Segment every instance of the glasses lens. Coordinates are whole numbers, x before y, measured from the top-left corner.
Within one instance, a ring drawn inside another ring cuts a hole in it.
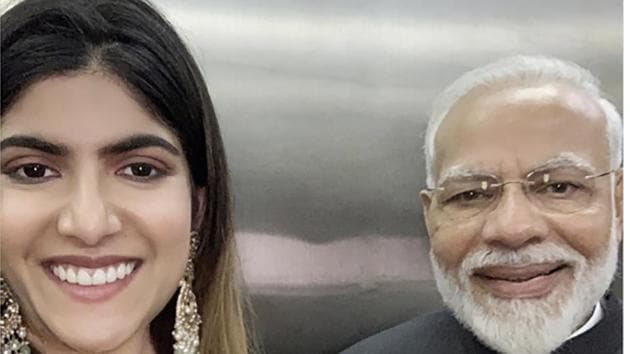
[[[472,180],[470,181],[453,181],[444,183],[437,193],[438,206],[442,212],[452,219],[463,219],[475,216],[490,206],[497,196],[498,189],[490,186],[496,181],[488,181]]]
[[[533,174],[528,178],[530,182],[529,187],[529,194],[532,200],[537,203],[539,207],[553,212],[568,213],[572,213],[587,208],[592,201],[595,188],[595,180],[587,178],[588,174],[578,169],[572,168],[561,168]]]

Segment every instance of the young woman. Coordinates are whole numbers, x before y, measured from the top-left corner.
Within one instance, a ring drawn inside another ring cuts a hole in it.
[[[231,222],[227,169],[219,128],[204,80],[190,53],[167,21],[149,4],[141,0],[25,0],[8,11],[1,17],[1,119],[0,124],[1,252],[2,352],[81,353],[246,353],[248,349]]]

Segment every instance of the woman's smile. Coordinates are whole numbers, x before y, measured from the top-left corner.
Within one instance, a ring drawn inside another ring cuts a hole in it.
[[[62,256],[48,259],[42,263],[43,268],[51,280],[67,295],[80,302],[89,303],[104,302],[115,296],[127,287],[139,270],[142,261],[136,258],[117,256],[110,256],[94,258],[79,256]]]

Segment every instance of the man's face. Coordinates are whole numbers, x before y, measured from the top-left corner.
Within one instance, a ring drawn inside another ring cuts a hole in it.
[[[566,340],[571,332],[584,321],[609,285],[615,269],[621,219],[615,212],[614,198],[621,198],[619,177],[613,185],[611,177],[583,178],[610,170],[605,117],[596,102],[585,93],[567,85],[551,84],[515,85],[473,91],[459,101],[444,120],[436,136],[435,179],[441,190],[422,194],[426,222],[431,241],[433,263],[439,289],[445,301],[459,319],[472,329],[486,344],[505,352],[536,353],[550,351]],[[480,189],[469,193],[447,194],[465,185],[496,186],[493,182],[526,181],[527,176],[552,176],[538,178],[540,184],[510,183],[484,191]]]

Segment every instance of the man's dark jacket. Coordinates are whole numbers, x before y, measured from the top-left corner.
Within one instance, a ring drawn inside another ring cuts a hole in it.
[[[416,318],[366,339],[345,350],[341,354],[415,354],[419,353],[436,354],[496,354],[497,352],[487,347],[478,340],[473,333],[465,329],[447,310],[433,314]],[[603,317],[595,326],[586,332],[566,342],[559,348],[552,354],[622,354],[622,306],[619,300],[612,295],[608,294],[602,300]]]

